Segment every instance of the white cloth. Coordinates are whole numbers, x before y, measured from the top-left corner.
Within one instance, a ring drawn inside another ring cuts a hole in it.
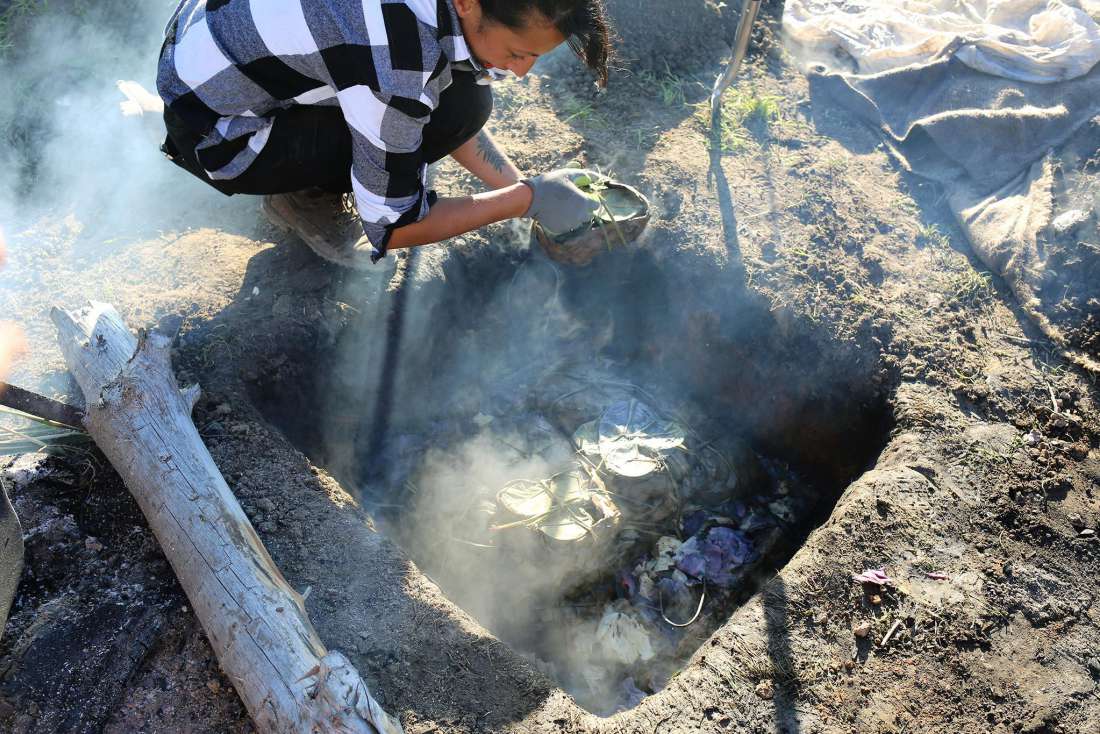
[[[847,57],[855,64],[855,73],[873,74],[929,61],[945,53],[953,53],[960,61],[979,71],[1024,82],[1045,83],[1069,80],[1086,74],[1100,59],[1100,0],[787,0],[783,17],[784,34],[813,61],[826,63]]]

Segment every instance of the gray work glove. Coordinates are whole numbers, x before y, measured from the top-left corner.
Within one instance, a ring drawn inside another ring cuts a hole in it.
[[[593,180],[598,180],[598,174],[582,169],[558,169],[524,181],[534,190],[531,206],[524,216],[532,218],[552,234],[560,234],[569,232],[590,222],[600,205],[598,199],[582,192],[573,182],[582,177],[588,177]]]

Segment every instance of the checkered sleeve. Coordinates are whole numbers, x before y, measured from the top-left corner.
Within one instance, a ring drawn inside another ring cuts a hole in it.
[[[421,220],[427,213],[429,205],[426,187],[426,167],[420,153],[423,126],[427,123],[432,110],[421,101],[377,92],[364,85],[357,85],[338,92],[338,98],[351,132],[353,144],[352,187],[364,230],[373,247],[372,260],[377,261],[385,254],[393,229]]]
[[[158,90],[173,112],[204,137],[194,150],[210,180],[235,178],[251,165],[264,148],[277,119],[272,112],[296,104],[339,104],[353,140],[351,182],[363,229],[374,248],[373,259],[383,257],[393,230],[424,218],[431,203],[426,187],[426,166],[421,153],[423,130],[451,78],[448,59],[457,58],[461,39],[455,32],[456,21],[448,0],[182,0],[170,24],[158,71]]]
[[[376,261],[384,255],[393,229],[421,220],[428,213],[429,197],[426,188],[426,165],[420,152],[423,131],[437,102],[440,70],[445,68],[435,26],[438,11],[435,3],[424,0],[364,0],[367,43],[352,43],[321,51],[353,140],[352,186],[365,234],[373,245],[372,259]]]

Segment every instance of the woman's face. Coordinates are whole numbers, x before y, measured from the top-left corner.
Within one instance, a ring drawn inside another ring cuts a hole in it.
[[[564,36],[540,14],[534,12],[524,29],[513,29],[484,17],[479,0],[455,0],[454,4],[459,17],[464,37],[475,59],[484,67],[510,71],[520,78],[527,74],[539,56],[549,52],[565,41]]]

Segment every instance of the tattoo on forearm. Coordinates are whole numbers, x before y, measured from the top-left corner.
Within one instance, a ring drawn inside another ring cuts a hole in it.
[[[477,136],[477,150],[479,157],[491,166],[497,173],[504,174],[508,168],[509,162],[506,156],[501,152],[488,132],[481,130]]]

